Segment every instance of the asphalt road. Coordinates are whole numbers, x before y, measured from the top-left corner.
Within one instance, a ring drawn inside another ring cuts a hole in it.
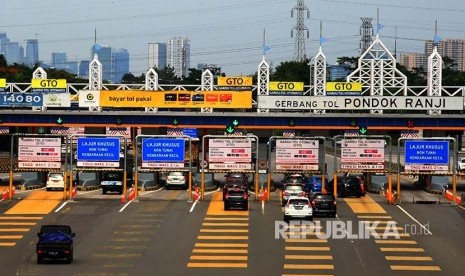
[[[414,251],[423,251],[411,257],[418,258],[431,258],[431,261],[388,261],[386,257],[396,253],[383,252],[388,245],[379,244],[373,239],[341,238],[331,237],[324,239],[307,236],[308,240],[275,238],[275,223],[282,221],[282,211],[279,202],[279,193],[272,193],[272,201],[266,203],[263,211],[260,202],[250,201],[250,210],[225,212],[218,208],[222,203],[213,198],[214,194],[208,194],[205,201],[197,203],[193,209],[185,191],[163,190],[141,193],[139,201],[128,204],[125,208],[117,194],[104,196],[98,191],[80,193],[75,200],[64,205],[60,202],[54,210],[47,214],[4,214],[7,210],[33,192],[29,191],[17,194],[14,201],[0,201],[0,214],[1,229],[15,227],[13,223],[29,221],[33,222],[13,246],[0,246],[0,265],[2,275],[206,275],[291,275],[299,274],[352,275],[461,275],[465,268],[465,242],[463,238],[465,227],[465,210],[449,204],[426,205],[416,204],[389,205],[382,196],[372,194],[368,197],[359,199],[338,199],[338,214],[337,218],[316,217],[315,222],[320,221],[326,234],[329,230],[325,224],[329,221],[352,222],[355,228],[357,223],[369,217],[388,217],[400,227],[410,231],[415,224],[417,230],[421,228],[418,223],[426,225],[431,234],[412,234],[406,238],[400,238],[410,244],[414,241]],[[49,224],[70,224],[76,233],[74,262],[70,265],[58,263],[36,265],[35,250],[36,234],[40,225]],[[440,271],[399,271],[399,262],[403,266],[440,268]],[[1,230],[0,241],[7,241],[6,235],[13,234]],[[360,201],[365,206],[361,209],[354,208]],[[395,248],[411,246],[402,244],[390,246]],[[201,263],[200,267],[189,267],[195,263]],[[380,215],[380,209],[386,212]]]

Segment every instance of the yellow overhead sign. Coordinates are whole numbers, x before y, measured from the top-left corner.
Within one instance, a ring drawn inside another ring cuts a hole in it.
[[[67,83],[66,79],[32,79],[31,82],[31,88],[35,89],[54,88],[65,89],[67,85]]]
[[[99,106],[104,107],[120,107],[131,108],[144,107],[167,108],[252,108],[252,91],[246,91],[239,92],[235,91],[205,91],[201,92],[183,91],[151,91],[129,90],[102,90],[99,96]]]
[[[347,91],[361,92],[362,90],[362,84],[359,82],[327,82],[326,85],[326,91],[349,92]]]
[[[6,88],[6,79],[2,78],[0,78],[0,88]]]
[[[291,91],[302,92],[304,88],[304,83],[302,82],[270,82],[269,85],[269,90],[272,91]]]
[[[218,77],[218,86],[252,86],[252,77]]]

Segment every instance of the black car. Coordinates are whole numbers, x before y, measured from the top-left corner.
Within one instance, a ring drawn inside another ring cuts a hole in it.
[[[246,189],[235,186],[234,188],[228,189],[225,195],[224,202],[224,210],[228,210],[231,208],[241,208],[244,210],[248,210],[248,194],[246,190]]]
[[[315,193],[312,198],[312,205],[314,214],[327,214],[333,217],[335,217],[337,212],[337,203],[336,199],[333,194],[327,193],[326,194],[320,193]]]
[[[229,190],[237,188],[244,189],[247,193],[248,191],[247,183],[245,182],[241,179],[230,179],[226,181],[223,186],[223,200],[225,200],[225,197]]]
[[[71,229],[70,225],[42,225],[40,231],[37,235],[39,239],[36,245],[37,263],[40,264],[46,259],[51,260],[63,260],[68,263],[71,263],[73,260],[73,237],[75,237],[75,233]]]
[[[362,193],[361,184],[359,177],[355,176],[345,176],[341,177],[337,177],[337,191],[339,196],[341,197],[352,196],[361,197]],[[330,182],[330,186],[334,185],[334,179]]]

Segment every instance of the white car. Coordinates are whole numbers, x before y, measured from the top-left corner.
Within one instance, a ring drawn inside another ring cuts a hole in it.
[[[47,177],[46,186],[46,190],[49,191],[55,189],[63,190],[65,186],[65,183],[64,172],[49,172]]]
[[[313,209],[310,200],[306,197],[291,196],[288,200],[287,203],[284,208],[284,221],[289,221],[290,218],[297,218],[313,220]]]
[[[458,162],[458,170],[461,172],[465,171],[465,158],[461,158]]]
[[[173,187],[187,188],[187,178],[185,173],[177,171],[178,172],[170,172],[166,177],[166,181],[165,188],[168,189],[172,188]]]

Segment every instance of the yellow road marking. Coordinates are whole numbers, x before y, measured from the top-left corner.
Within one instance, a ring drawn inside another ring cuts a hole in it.
[[[188,263],[187,267],[196,268],[247,268],[247,263]]]
[[[412,256],[385,256],[386,260],[391,261],[431,261],[434,260],[430,257]]]
[[[44,218],[42,217],[35,217],[29,216],[31,217],[25,216],[2,216],[4,217],[0,217],[0,220],[14,220],[12,219],[17,220],[40,220]]]
[[[248,229],[201,229],[200,232],[220,233],[248,233]]]
[[[10,247],[15,246],[16,243],[6,242],[0,242],[0,246],[3,247]]]
[[[21,225],[26,226],[33,226],[37,224],[36,222],[0,222],[0,226],[11,226],[15,225],[17,226]]]
[[[392,217],[391,216],[379,215],[361,215],[357,217],[360,219],[369,220],[388,219],[392,219]]]
[[[222,255],[224,256],[218,255],[211,256],[199,255],[194,255],[189,258],[192,260],[222,260],[220,261],[228,260],[243,261],[247,261],[247,256],[228,256]]]
[[[324,239],[302,239],[296,238],[298,239],[294,239],[290,238],[292,239],[285,239],[285,242],[294,243],[327,243],[328,241]]]
[[[19,202],[14,206],[5,212],[5,214],[47,214],[57,207],[58,204],[62,201],[63,193],[61,192],[56,193],[44,191],[33,191],[24,199]]]
[[[3,229],[0,229],[0,232],[27,232],[31,229],[27,228],[7,228]]]
[[[195,247],[230,247],[230,248],[234,247],[243,248],[247,248],[248,246],[248,244],[246,243],[197,243],[196,242]]]
[[[244,210],[239,211],[231,210],[225,211],[224,208],[224,202],[222,199],[222,192],[216,192],[212,194],[212,198],[207,211],[207,216],[210,215],[228,215],[226,216],[232,215],[247,216],[249,215],[249,211],[242,211]]]
[[[285,255],[285,259],[290,260],[333,260],[333,257],[330,255]]]
[[[375,240],[375,243],[380,244],[410,244],[414,245],[418,243],[417,242],[413,240],[399,240],[395,239],[397,240]]]
[[[420,248],[394,248],[386,247],[382,247],[379,249],[383,252],[424,252],[424,249]]]
[[[245,218],[229,217],[205,217],[205,220],[223,221],[231,221],[235,220],[240,221],[248,221],[249,219],[250,218]]]
[[[20,239],[24,236],[22,235],[0,235],[0,239]]]
[[[330,251],[330,248],[328,247],[301,247],[285,246],[285,250],[294,251],[313,251],[311,250],[318,251]]]
[[[247,249],[193,249],[193,253],[236,253],[247,254]]]
[[[248,238],[248,236],[198,236],[199,241],[200,240],[204,239],[213,240],[247,240]]]
[[[248,228],[248,223],[203,223],[202,226],[247,226]]]
[[[330,265],[312,264],[284,264],[284,269],[313,269],[326,270],[330,270],[334,269],[334,265]]]
[[[389,220],[384,221],[370,220],[372,221],[366,220],[361,220],[363,221],[359,221],[363,224],[373,225],[374,224],[382,225],[389,224],[397,224],[397,221]]]
[[[393,233],[387,232],[389,233],[379,233],[377,234],[383,237],[383,238],[388,237],[410,237],[410,235],[406,233]],[[372,236],[374,236],[373,234]]]
[[[367,194],[365,197],[357,198],[344,198],[344,201],[347,203],[354,213],[359,213],[368,214],[373,213],[384,214],[387,212],[377,203]]]
[[[391,265],[391,269],[393,270],[397,270],[414,271],[441,271],[441,268],[438,266],[409,266],[395,265]]]

